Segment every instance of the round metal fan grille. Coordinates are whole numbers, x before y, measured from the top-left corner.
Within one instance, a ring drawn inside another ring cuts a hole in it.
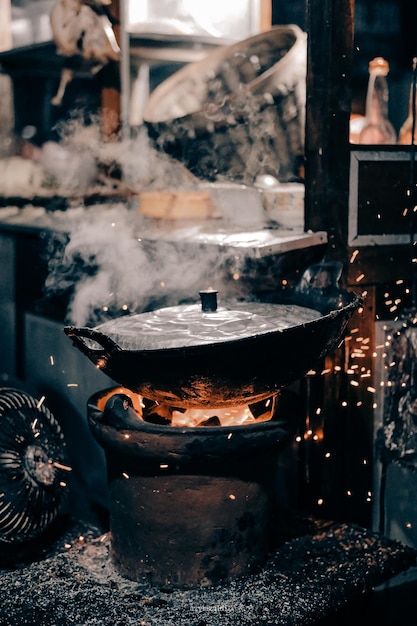
[[[26,393],[16,389],[0,387],[0,540],[8,543],[28,541],[37,536],[51,524],[59,512],[65,491],[69,468],[66,459],[66,448],[64,438],[58,423],[46,406]]]

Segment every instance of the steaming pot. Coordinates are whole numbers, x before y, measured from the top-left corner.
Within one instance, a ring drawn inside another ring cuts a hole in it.
[[[325,314],[297,304],[281,304],[228,300],[217,308],[216,291],[200,292],[202,303],[166,307],[154,311],[126,316],[108,321],[94,328],[67,326],[64,331],[76,347],[113,380],[139,394],[152,400],[178,407],[219,407],[261,401],[301,377],[318,365],[320,359],[337,345],[346,329],[349,319],[362,301],[361,297],[352,294],[348,303]]]

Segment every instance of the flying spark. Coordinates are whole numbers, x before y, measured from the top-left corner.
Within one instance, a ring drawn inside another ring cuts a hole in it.
[[[55,461],[55,462],[52,463],[53,466],[59,469],[61,469],[65,471],[72,471],[72,468],[69,466],[67,466]]]

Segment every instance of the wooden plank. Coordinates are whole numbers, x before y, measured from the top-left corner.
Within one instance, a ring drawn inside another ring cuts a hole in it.
[[[349,174],[349,121],[351,97],[351,88],[350,81],[353,51],[353,0],[309,0],[307,10],[308,34],[306,126],[305,149],[306,215],[306,229],[321,230],[334,233],[334,243],[329,251],[338,257],[344,248],[347,235]]]
[[[0,52],[6,51],[11,49],[12,45],[11,20],[11,0],[0,0]]]
[[[103,70],[103,80],[104,84],[101,94],[102,122],[102,131],[105,139],[116,139],[120,129],[121,117],[121,102],[120,79],[120,64],[110,63],[108,67]],[[112,0],[110,7],[110,11],[115,20],[120,21],[120,0]],[[120,47],[120,26],[116,24],[114,27],[115,37]]]
[[[305,147],[305,229],[328,231],[329,242],[326,258],[346,262],[353,251],[348,249],[350,160],[349,127],[353,44],[354,0],[309,0],[307,4],[308,40],[306,128]],[[349,329],[354,329],[354,335],[325,359],[323,380],[315,383],[322,386],[321,412],[324,432],[323,449],[330,453],[329,462],[318,460],[315,469],[321,475],[322,511],[326,516],[343,518],[365,525],[371,525],[372,506],[367,494],[372,490],[372,394],[367,390],[373,387],[372,356],[374,341],[375,290],[370,284],[366,304],[349,324]],[[357,258],[348,268],[351,290],[361,293],[365,288],[355,281],[359,274]],[[365,346],[362,356],[355,348]]]
[[[272,0],[260,0],[260,12],[259,21],[260,33],[271,29],[272,23]]]

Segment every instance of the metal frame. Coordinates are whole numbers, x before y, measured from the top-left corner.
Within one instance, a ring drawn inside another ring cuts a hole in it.
[[[358,226],[360,218],[358,207],[358,194],[360,174],[360,164],[364,162],[377,162],[402,161],[406,162],[410,160],[410,155],[406,151],[396,150],[352,150],[350,157],[349,203],[348,234],[348,245],[356,247],[378,245],[390,245],[407,244],[410,240],[410,233],[378,235],[370,233],[365,235],[358,235]]]

